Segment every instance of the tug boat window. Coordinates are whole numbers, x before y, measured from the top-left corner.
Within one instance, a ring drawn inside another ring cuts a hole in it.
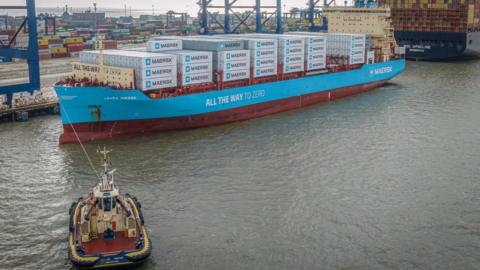
[[[111,210],[111,198],[109,197],[107,198],[103,198],[103,211],[107,212]]]

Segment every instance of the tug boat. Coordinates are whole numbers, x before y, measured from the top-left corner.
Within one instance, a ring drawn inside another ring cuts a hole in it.
[[[144,220],[141,210],[141,205],[135,197],[128,194],[122,195],[114,182],[114,170],[108,170],[109,161],[107,155],[110,151],[104,148],[98,152],[103,154],[103,170],[100,175],[99,183],[93,188],[93,192],[86,197],[81,197],[73,203],[69,211],[70,219],[68,239],[69,258],[72,264],[82,269],[98,269],[127,267],[140,264],[146,260],[151,253],[152,246],[144,224]]]

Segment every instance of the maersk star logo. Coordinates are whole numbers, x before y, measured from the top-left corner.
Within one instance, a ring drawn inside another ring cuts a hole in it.
[[[227,73],[226,76],[227,80],[231,78],[231,74],[229,73]]]
[[[226,69],[230,69],[231,68],[231,64],[229,63],[227,63],[226,68]]]
[[[160,49],[160,44],[159,43],[155,43],[155,49]]]
[[[187,73],[190,72],[191,68],[190,66],[186,66],[186,71]]]
[[[188,54],[185,59],[186,62],[190,62],[190,57]]]
[[[149,88],[151,87],[151,81],[147,81],[146,83],[146,87]]]
[[[374,75],[374,70],[372,70],[374,69],[370,70],[370,74],[373,75]]]
[[[190,76],[187,76],[185,81],[188,83],[190,82]]]
[[[228,59],[232,58],[231,57],[230,53],[227,53],[226,58]]]
[[[151,59],[146,59],[146,64],[148,67],[151,63]]]
[[[147,77],[151,76],[151,71],[149,70],[146,71],[146,75]]]

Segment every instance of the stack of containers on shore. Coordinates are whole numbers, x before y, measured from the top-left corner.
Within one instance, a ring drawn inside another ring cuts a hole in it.
[[[278,63],[280,67],[280,74],[285,74],[301,72],[305,71],[305,38],[298,36],[278,34],[249,34],[249,36],[264,38],[268,37],[271,38],[276,38],[278,41]]]
[[[51,58],[50,50],[49,49],[48,40],[43,38],[38,40],[39,60],[46,60]]]
[[[119,50],[105,50],[103,53],[104,63],[105,65],[118,67],[130,68],[134,69],[137,88],[144,91],[177,87],[177,56],[170,54],[131,51]],[[94,64],[98,64],[99,58],[99,51],[84,51],[80,53],[80,61],[84,63]]]
[[[63,42],[63,41],[59,36],[55,35],[50,35],[52,36],[45,36],[42,38],[48,40],[48,47],[51,58],[59,58],[68,57],[68,53],[66,48],[64,47]]]
[[[324,69],[326,68],[326,56],[327,36],[321,33],[315,33],[315,34],[308,32],[294,32],[289,34],[301,36],[305,37],[305,47],[306,71],[312,71]]]
[[[276,76],[278,71],[278,43],[277,39],[260,38],[256,37],[251,37],[243,35],[228,35],[222,37],[229,38],[238,39],[244,42],[245,49],[250,50],[250,57],[251,73],[253,78],[258,78],[270,76]]]
[[[366,40],[366,36],[363,34],[351,34],[333,33],[329,33],[327,37],[327,56],[332,57],[342,57],[348,59],[346,64],[350,65],[361,64],[365,63]]]
[[[79,52],[83,50],[85,48],[84,41],[83,37],[70,37],[64,39],[63,42],[69,55],[72,57],[77,57],[79,56]]]
[[[244,50],[244,44],[241,40],[225,39],[207,39],[195,37],[182,38],[183,44],[183,48],[185,49],[197,51],[207,51],[212,53],[213,61],[213,67],[216,71],[216,76],[214,76],[214,81],[221,82],[229,82],[243,80],[248,80],[250,77],[250,50]]]

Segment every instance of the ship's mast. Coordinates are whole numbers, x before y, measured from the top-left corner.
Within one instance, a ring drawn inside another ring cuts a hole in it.
[[[102,166],[104,170],[101,176],[102,178],[102,189],[105,190],[113,190],[114,188],[114,179],[113,174],[115,171],[115,169],[111,171],[108,171],[109,162],[108,155],[111,151],[112,150],[106,150],[108,149],[104,146],[102,150],[97,150],[98,153],[103,154],[103,162]]]
[[[107,156],[111,151],[112,150],[107,150],[105,146],[104,145],[103,149],[99,150],[98,152],[102,154],[103,154],[103,162],[102,167],[104,167],[104,172],[108,172],[108,156]]]
[[[99,82],[104,82],[104,77],[105,79],[104,72],[104,53],[103,55],[104,46],[102,40],[97,37],[96,36],[95,43],[95,49],[99,50],[99,79],[98,77]]]

